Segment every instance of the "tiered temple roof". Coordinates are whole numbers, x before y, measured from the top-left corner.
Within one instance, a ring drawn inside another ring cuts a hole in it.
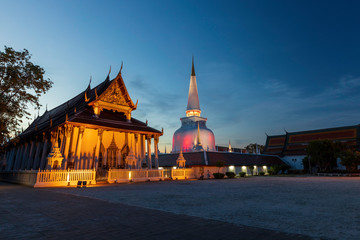
[[[306,155],[306,148],[309,142],[316,140],[331,140],[337,142],[341,142],[353,148],[360,149],[360,125],[355,125],[353,126],[349,126],[333,128],[322,129],[289,133],[288,131],[283,135],[267,136],[266,145],[265,144],[264,154],[284,156],[289,155]]]
[[[109,76],[101,83],[92,89],[90,85],[82,92],[76,96],[51,110],[46,110],[42,116],[38,116],[26,130],[19,135],[20,139],[39,134],[55,129],[60,125],[67,123],[74,125],[86,126],[90,128],[96,128],[100,126],[106,129],[120,129],[123,131],[129,130],[140,133],[162,135],[162,132],[150,127],[145,123],[131,117],[131,111],[137,109],[137,103],[134,104],[128,93],[121,75],[121,69],[117,76],[111,81]],[[99,105],[98,115],[94,113],[94,106]]]

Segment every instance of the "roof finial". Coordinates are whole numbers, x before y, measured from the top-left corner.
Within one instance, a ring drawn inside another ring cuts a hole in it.
[[[87,97],[87,92],[85,90],[85,102],[89,102],[90,99]]]
[[[120,75],[123,67],[123,60],[121,63],[120,73]]]
[[[90,76],[90,79],[88,87],[90,89],[92,78],[91,74]]]
[[[48,110],[47,108],[48,104],[46,104],[46,108],[45,112],[49,111]]]
[[[191,76],[195,76],[195,72],[194,63],[194,56],[192,56],[192,69]]]
[[[109,76],[111,72],[111,64],[110,67],[108,75]]]

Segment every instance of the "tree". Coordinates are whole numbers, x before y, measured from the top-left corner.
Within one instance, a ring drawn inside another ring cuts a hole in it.
[[[345,166],[347,170],[352,171],[357,170],[358,166],[359,164],[360,166],[360,152],[357,151],[353,151],[349,149],[348,150],[342,151],[340,154],[341,164]]]
[[[262,153],[264,149],[264,146],[259,144],[254,143],[256,144],[254,144],[252,143],[250,144],[245,147],[248,153],[256,153],[256,149],[259,149],[260,153]]]
[[[341,143],[335,143],[329,140],[317,140],[309,143],[307,147],[307,157],[303,160],[304,166],[308,165],[310,169],[315,166],[319,167],[321,171],[331,170],[337,166],[337,158],[339,155],[343,147]],[[310,160],[310,164],[309,165],[309,160]]]
[[[53,83],[50,79],[44,79],[45,70],[31,62],[31,54],[25,49],[19,52],[10,47],[5,47],[5,51],[0,53],[0,136],[0,145],[4,144],[7,141],[16,133],[24,117],[30,119],[30,114],[28,111],[28,104],[32,105],[36,108],[40,108],[39,97],[50,89]]]

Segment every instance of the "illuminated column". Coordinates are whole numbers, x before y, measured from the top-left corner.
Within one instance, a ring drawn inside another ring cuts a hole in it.
[[[51,147],[54,147],[56,142],[57,142],[57,131],[55,131],[57,130],[53,131],[50,133],[50,137]]]
[[[148,153],[147,157],[147,161],[148,169],[152,169],[151,154],[151,135],[147,135],[147,155]]]
[[[114,167],[117,167],[121,165],[121,149],[120,149],[115,153],[116,161],[116,166]]]
[[[37,144],[34,160],[33,164],[32,169],[37,170],[39,168],[40,154],[42,143],[42,142],[37,140]]]
[[[30,169],[32,166],[33,162],[33,158],[36,142],[36,140],[32,140],[31,142],[31,146],[29,155],[26,167],[26,169]]]
[[[65,125],[61,128],[60,129],[60,134],[59,138],[61,139],[61,143],[59,147],[60,148],[60,152],[63,154],[66,142]],[[65,166],[63,165],[65,161],[63,159],[62,167]]]
[[[155,168],[157,169],[159,168],[158,155],[158,146],[159,138],[160,137],[156,136],[154,138],[154,144],[155,160]]]
[[[107,149],[106,149],[104,154],[103,157],[103,165],[107,166],[105,165],[107,165],[107,157],[108,157],[107,153]]]
[[[44,132],[43,135],[43,142],[44,140],[42,155],[39,167],[42,171],[45,167],[46,163],[46,158],[48,154],[47,152],[48,148],[48,145],[49,141]]]
[[[98,135],[96,147],[95,152],[95,164],[94,168],[98,169],[98,164],[100,151],[100,147],[102,142],[103,129],[98,129]]]
[[[138,151],[139,145],[138,147],[139,143],[139,134],[135,134],[134,137],[135,135],[135,156],[137,160],[136,168],[138,169],[142,166],[140,166],[141,164],[141,160],[140,162],[141,157],[139,155]]]
[[[84,131],[84,127],[79,127],[78,139],[77,139],[78,141],[77,142],[75,159],[76,163],[75,162],[76,168],[76,169],[80,169],[82,166],[82,162],[80,158],[82,157],[80,155],[81,151],[82,139]]]
[[[146,149],[144,148],[146,148],[145,143],[146,136],[145,135],[141,135],[141,144],[142,144],[141,146],[142,150],[141,165],[144,163],[145,163],[146,159],[145,160],[146,155],[145,157],[146,153]]]
[[[64,156],[62,167],[63,165],[63,169],[67,169],[67,162],[69,154],[69,150],[71,141],[71,138],[73,130],[73,126],[68,124],[65,125],[64,134],[65,144],[63,152],[63,156]]]

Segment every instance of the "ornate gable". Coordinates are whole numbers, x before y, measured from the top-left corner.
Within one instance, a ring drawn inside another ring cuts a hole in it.
[[[137,108],[137,101],[135,106],[129,95],[121,75],[121,69],[115,79],[113,79],[107,89],[102,92],[98,97],[95,88],[96,99],[88,104],[93,107],[95,115],[99,116],[101,111],[104,109],[121,112],[123,112],[126,116],[129,121],[131,118],[131,112]]]
[[[121,92],[121,91],[118,85],[117,81],[113,81],[104,93],[100,96],[99,97],[99,101],[101,101],[112,104],[124,106],[124,107],[128,106],[127,102],[126,102],[125,98]]]

